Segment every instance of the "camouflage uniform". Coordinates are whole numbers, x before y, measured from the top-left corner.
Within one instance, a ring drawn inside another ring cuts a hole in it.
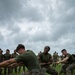
[[[52,67],[56,67],[56,63],[54,63],[58,61],[58,54],[55,52],[53,55],[53,62]]]
[[[10,56],[13,58],[14,58],[19,54],[15,53],[14,53]],[[17,67],[15,67],[11,69],[12,72],[14,68],[15,72],[16,74],[17,72]]]
[[[47,53],[48,54],[42,53],[41,52],[40,59],[40,63],[46,63],[50,62],[51,58],[52,60],[51,54]],[[46,72],[52,75],[57,75],[58,74],[56,70],[51,67],[50,64],[44,64],[46,65],[41,65],[41,67],[46,69]],[[51,62],[52,62],[52,61],[51,60]]]
[[[70,58],[66,61],[70,64],[69,65],[66,69],[66,75],[72,75],[72,71],[75,67],[75,60],[72,55],[68,53],[69,54],[65,55],[65,57],[69,57]]]
[[[0,50],[0,62],[4,61],[3,60],[3,56],[1,48]],[[0,74],[2,74],[2,69],[0,69]]]
[[[4,56],[4,61],[7,60],[9,60],[11,58],[11,54],[7,53],[5,53]],[[6,72],[8,68],[8,74],[10,74],[11,70],[10,71],[10,67],[4,67],[4,74],[6,75]]]
[[[14,58],[18,63],[21,62],[27,67],[29,71],[27,75],[38,75],[36,74],[40,75],[40,67],[37,57],[34,53],[33,51],[28,50],[23,54],[21,54]],[[22,74],[25,75],[27,74]]]
[[[66,69],[69,65],[69,63],[67,62],[63,63],[62,62],[62,66],[60,72],[59,70],[59,75],[62,75],[60,74],[64,73],[64,75],[66,75]],[[66,57],[62,55],[61,57],[61,61],[62,60]]]
[[[60,71],[59,70],[59,75],[62,75],[60,74],[64,73],[64,75],[66,75],[66,68],[70,65],[68,63],[64,63],[64,65],[63,63]]]

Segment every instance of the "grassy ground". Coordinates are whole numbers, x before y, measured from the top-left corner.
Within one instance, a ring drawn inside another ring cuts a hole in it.
[[[61,64],[57,65],[55,69],[59,72],[61,68]],[[17,75],[22,75],[23,70],[22,68],[20,73],[19,71]],[[12,74],[12,75],[16,75],[14,71]],[[74,75],[75,75],[75,69],[74,71]],[[47,74],[45,75],[49,75],[51,74]],[[27,72],[27,67],[26,70]],[[62,75],[64,75],[63,73]]]

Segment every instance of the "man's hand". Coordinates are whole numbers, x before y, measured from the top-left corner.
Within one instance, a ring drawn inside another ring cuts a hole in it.
[[[55,63],[58,64],[61,62],[59,61],[57,62]]]
[[[57,64],[62,63],[68,62],[66,61],[70,58],[69,57],[65,57],[63,60],[56,62]]]
[[[41,63],[41,65],[47,65],[52,63],[49,62],[47,63]]]
[[[48,64],[52,64],[52,62],[48,62]]]
[[[40,63],[40,65],[46,65],[46,63]]]
[[[11,60],[7,60],[0,63],[0,68],[7,66],[13,63],[16,63],[16,60],[14,59],[9,59]]]
[[[8,66],[11,67],[13,68],[18,66],[18,63],[14,63]]]

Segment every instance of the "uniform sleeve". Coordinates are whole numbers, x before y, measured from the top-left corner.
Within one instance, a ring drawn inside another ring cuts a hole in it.
[[[22,59],[23,61],[23,56],[21,55],[19,55],[14,58],[17,62],[23,62]]]
[[[68,53],[66,57],[69,57],[69,59],[71,55],[69,54]]]

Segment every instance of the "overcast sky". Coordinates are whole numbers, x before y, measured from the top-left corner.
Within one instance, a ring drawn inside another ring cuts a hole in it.
[[[2,48],[5,53],[6,48],[7,49],[10,49],[12,54],[13,51],[19,43],[22,44],[23,44],[27,47],[25,48],[28,49],[33,50],[36,54],[40,51],[43,51],[44,46],[47,45],[51,47],[51,52],[50,50],[51,55],[54,51],[56,51],[60,54],[62,49],[64,49],[64,48],[68,50],[68,52],[73,53],[75,52],[75,0],[0,0],[0,48]]]

